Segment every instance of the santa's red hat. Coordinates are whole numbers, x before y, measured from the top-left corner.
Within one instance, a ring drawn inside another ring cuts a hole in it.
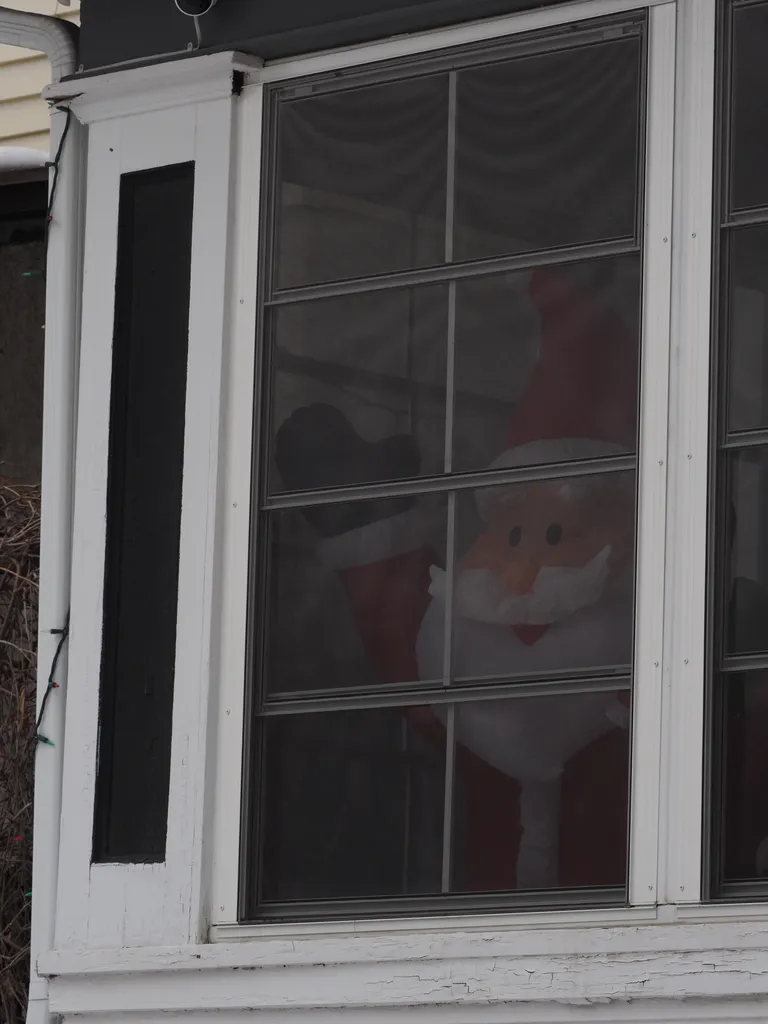
[[[561,272],[541,268],[532,274],[528,290],[542,322],[539,355],[530,380],[511,422],[505,451],[492,463],[492,468],[555,462],[635,451],[637,433],[637,398],[638,340],[614,311],[577,287]]]

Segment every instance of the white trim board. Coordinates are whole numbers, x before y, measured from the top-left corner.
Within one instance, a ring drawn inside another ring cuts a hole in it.
[[[464,1009],[466,1022],[480,1020],[489,1007],[515,1008],[520,1020],[547,1020],[552,1013],[604,1005],[627,1013],[626,1019],[670,1019],[654,1007],[676,1005],[681,1019],[698,1020],[707,999],[726,1018],[728,1001],[762,1000],[768,999],[768,928],[753,929],[747,936],[742,924],[649,925],[507,933],[492,931],[442,936],[415,931],[409,935],[351,937],[342,935],[310,940],[269,939],[229,945],[59,955],[52,984],[52,1008],[62,1014],[107,1015],[115,1013],[156,1013],[159,1021],[169,1012],[214,1011],[293,1011],[401,1009],[416,1014],[414,1007],[453,1005]]]
[[[246,75],[261,67],[263,62],[257,57],[229,51],[142,66],[111,70],[101,74],[89,75],[48,86],[43,92],[44,99],[70,105],[80,121],[89,124],[120,117],[185,106],[225,98],[233,93],[235,71]]]
[[[40,972],[52,977],[52,1008],[65,1016],[153,1022],[215,1009],[238,1021],[255,1012],[290,1011],[293,1022],[354,1006],[356,1020],[392,1009],[422,1021],[447,1020],[449,1001],[456,1021],[750,1019],[756,999],[768,999],[768,907],[700,907],[702,660],[689,653],[703,650],[703,535],[708,387],[708,309],[715,0],[586,1],[269,65],[227,53],[78,80],[77,115],[91,122],[81,381],[83,409],[78,440],[72,630],[56,951],[40,957]],[[242,754],[245,629],[258,242],[262,84],[648,6],[651,17],[646,238],[639,576],[644,589],[638,604],[630,891],[633,908],[305,925],[236,925]],[[187,429],[168,857],[167,865],[90,865],[103,565],[110,351],[119,176],[126,171],[189,159],[197,160]],[[239,99],[232,99],[232,70],[248,70],[250,84]]]
[[[208,743],[212,588],[218,467],[222,340],[224,328],[230,217],[230,152],[232,145],[234,99],[229,97],[105,121],[90,127],[80,380],[81,409],[78,433],[73,537],[72,612],[64,764],[60,870],[55,941],[57,948],[161,944],[202,939],[207,927],[207,897],[203,848]],[[178,614],[167,847],[165,864],[90,864],[97,746],[111,366],[119,192],[122,173],[195,160],[195,184],[180,553]]]
[[[279,82],[305,76],[331,72],[421,54],[434,53],[444,49],[492,40],[585,20],[668,5],[674,8],[677,0],[574,0],[555,5],[428,31],[407,34],[380,41],[297,57],[282,58],[264,63],[263,69],[249,74],[249,81]]]

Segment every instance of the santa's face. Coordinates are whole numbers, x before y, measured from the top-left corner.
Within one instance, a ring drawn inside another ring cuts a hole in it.
[[[456,593],[458,614],[502,625],[549,625],[598,600],[604,589],[622,572],[632,555],[633,497],[625,482],[604,481],[583,483],[543,482],[499,493],[493,501],[486,503],[487,526],[457,565]]]

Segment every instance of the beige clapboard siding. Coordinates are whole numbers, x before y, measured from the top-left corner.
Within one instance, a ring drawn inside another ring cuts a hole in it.
[[[40,93],[50,80],[50,69],[48,61],[43,55],[25,49],[0,44],[0,146],[23,146],[47,151],[49,144],[48,137],[49,115],[47,105],[40,97]],[[51,0],[1,0],[4,6],[28,12],[64,17],[77,23],[79,15],[79,0],[74,0],[69,8]]]

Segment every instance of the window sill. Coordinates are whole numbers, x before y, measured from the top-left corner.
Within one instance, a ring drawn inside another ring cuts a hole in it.
[[[413,1015],[432,1021],[428,1008],[450,1003],[460,1008],[462,1024],[495,1020],[491,1009],[516,1004],[515,1021],[568,1020],[574,1006],[605,1004],[616,1021],[616,1004],[622,1004],[621,1019],[701,1019],[700,999],[717,1000],[709,1007],[719,1020],[748,1019],[768,995],[768,904],[647,908],[475,916],[467,918],[214,927],[208,946],[54,951],[39,960],[40,972],[51,977],[52,1011],[103,1020],[113,1012],[155,1013],[151,1021],[164,1019],[163,1014],[196,1010],[243,1011],[295,1010],[298,1020],[320,1009],[356,1008],[360,1020],[367,1011],[423,1007]],[[726,1001],[738,1000],[726,1013]]]

